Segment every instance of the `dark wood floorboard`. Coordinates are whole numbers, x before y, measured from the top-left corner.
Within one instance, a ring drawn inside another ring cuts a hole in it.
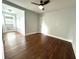
[[[11,36],[11,34],[7,35],[8,34],[5,34],[4,39],[5,43],[4,41],[5,55],[5,59],[76,59],[74,54],[72,46],[70,42],[64,41],[57,38],[51,37],[40,33],[32,34],[34,35],[29,35],[25,37],[19,34],[16,34],[15,32],[14,36]]]

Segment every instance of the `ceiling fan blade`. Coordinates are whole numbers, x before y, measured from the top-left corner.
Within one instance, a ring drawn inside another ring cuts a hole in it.
[[[32,4],[39,5],[41,5],[33,2],[32,2]]]
[[[44,5],[50,2],[49,0],[48,0],[44,2]]]

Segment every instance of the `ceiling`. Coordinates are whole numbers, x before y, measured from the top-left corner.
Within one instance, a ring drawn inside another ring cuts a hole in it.
[[[45,10],[43,11],[40,10],[37,5],[32,4],[31,2],[34,2],[39,3],[40,0],[7,0],[18,5],[25,8],[33,11],[39,13],[47,12],[52,11],[58,10],[64,8],[68,8],[75,7],[76,3],[76,0],[51,0],[49,1],[51,2],[44,6],[45,8]]]

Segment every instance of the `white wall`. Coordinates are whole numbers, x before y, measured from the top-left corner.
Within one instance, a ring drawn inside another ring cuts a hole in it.
[[[26,22],[25,20],[26,24],[26,35],[30,33],[35,33],[39,32],[39,19],[40,15],[34,12],[27,10],[26,11]]]
[[[74,20],[75,23],[71,25],[74,25],[72,26],[71,27],[69,33],[69,37],[67,38],[72,40],[72,42],[74,50],[75,54],[76,53],[76,22]]]
[[[63,9],[49,12],[43,14],[41,18],[41,25],[42,31],[41,29],[42,32],[47,34],[52,35],[63,38],[67,40],[67,39],[73,42],[74,49],[75,51],[75,22],[76,20],[75,15],[76,17],[75,12],[75,8],[69,8],[67,9]],[[44,27],[45,27],[45,28],[44,29]]]

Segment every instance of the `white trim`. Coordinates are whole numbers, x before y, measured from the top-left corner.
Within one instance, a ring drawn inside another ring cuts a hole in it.
[[[62,37],[54,36],[56,35],[45,34],[46,35],[57,38],[63,40],[67,41],[72,43],[72,40],[63,38]],[[31,33],[27,33],[26,35],[29,35],[38,33],[40,32],[35,32]],[[45,33],[41,33],[43,34]]]
[[[68,41],[72,43],[72,40],[60,37],[54,35],[46,34],[46,35],[57,38],[63,40]]]
[[[26,33],[25,36],[29,35],[39,33],[37,32],[34,32],[30,33]]]

